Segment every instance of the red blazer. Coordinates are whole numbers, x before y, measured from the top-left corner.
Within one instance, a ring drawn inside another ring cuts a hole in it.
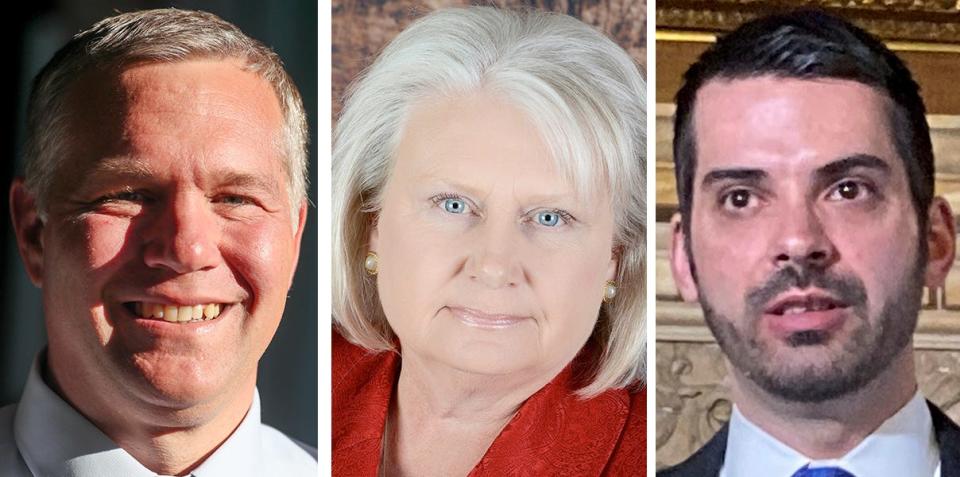
[[[569,365],[556,378],[527,399],[471,472],[468,477],[495,476],[625,476],[646,475],[645,416],[646,408],[645,389],[633,394],[621,389],[611,390],[585,401],[573,395],[573,373]],[[400,359],[395,352],[374,353],[347,342],[335,329],[333,341],[333,367],[332,452],[334,477],[372,477],[377,475],[381,454],[381,445],[388,408],[399,371]]]

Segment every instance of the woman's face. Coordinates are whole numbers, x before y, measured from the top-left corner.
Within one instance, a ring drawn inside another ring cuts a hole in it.
[[[597,319],[604,283],[615,276],[616,262],[613,252],[614,219],[608,191],[603,190],[582,201],[554,162],[532,121],[519,109],[489,93],[475,93],[420,102],[412,109],[397,151],[394,169],[382,194],[382,209],[370,239],[370,249],[379,255],[378,289],[386,317],[399,338],[405,358],[486,375],[552,376],[575,357],[591,333]]]

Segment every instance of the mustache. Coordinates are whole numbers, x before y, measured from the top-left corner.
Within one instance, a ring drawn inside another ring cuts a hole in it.
[[[814,286],[830,293],[847,305],[857,308],[865,307],[867,302],[867,294],[863,282],[854,276],[847,276],[828,273],[821,269],[799,266],[789,266],[779,270],[774,274],[763,284],[748,291],[745,301],[749,310],[757,314],[762,313],[766,304],[781,294],[793,288],[803,289]]]

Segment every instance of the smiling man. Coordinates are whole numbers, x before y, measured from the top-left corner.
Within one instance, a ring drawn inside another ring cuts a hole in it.
[[[689,69],[677,98],[674,150],[681,210],[673,220],[672,269],[683,298],[700,303],[709,326],[730,363],[734,409],[730,423],[686,462],[657,474],[664,476],[878,476],[883,475],[960,476],[960,430],[918,392],[911,338],[918,319],[923,286],[941,286],[954,258],[954,223],[949,204],[933,195],[933,155],[922,100],[908,70],[883,44],[848,23],[819,12],[803,11],[756,20],[721,39]]]
[[[25,178],[16,180],[10,190],[11,211],[19,250],[29,276],[42,291],[48,346],[35,362],[19,404],[0,410],[0,475],[38,475],[99,476],[197,475],[316,475],[316,454],[262,423],[256,387],[257,364],[279,324],[296,265],[305,218],[306,127],[302,100],[275,53],[224,21],[204,12],[156,10],[119,15],[102,21],[73,38],[38,75],[29,102]]]

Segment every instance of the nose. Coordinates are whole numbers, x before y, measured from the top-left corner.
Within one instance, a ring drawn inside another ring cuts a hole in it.
[[[778,236],[774,244],[773,254],[775,265],[779,268],[790,266],[797,266],[805,268],[824,269],[834,263],[838,257],[838,253],[821,219],[812,205],[805,204],[783,212],[783,218],[780,223]]]
[[[145,236],[144,260],[147,266],[154,268],[165,268],[181,274],[214,268],[221,260],[218,246],[219,238],[219,224],[209,208],[205,197],[193,197],[188,194],[179,194],[169,200],[157,214],[144,232]]]
[[[491,224],[484,224],[474,231],[475,235],[465,268],[470,279],[492,289],[516,286],[523,278],[524,273],[519,254],[521,234],[516,228],[508,225],[495,226]]]

